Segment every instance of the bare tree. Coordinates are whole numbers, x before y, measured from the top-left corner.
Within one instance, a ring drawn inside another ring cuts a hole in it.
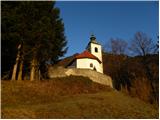
[[[125,53],[127,46],[127,42],[124,40],[116,38],[118,39],[115,39],[111,38],[110,40],[111,48],[111,52],[114,54],[125,54]]]
[[[154,51],[155,54],[159,54],[159,36],[157,36],[157,40]]]
[[[145,55],[149,54],[153,53],[153,50],[155,46],[152,41],[152,39],[148,37],[145,33],[141,32],[137,32],[134,37],[134,38],[131,42],[131,47],[130,48],[131,52],[132,52],[138,55],[147,56]]]

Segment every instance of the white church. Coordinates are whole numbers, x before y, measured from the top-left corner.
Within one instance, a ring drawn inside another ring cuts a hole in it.
[[[74,55],[74,59],[72,61],[71,60],[67,66],[67,68],[74,68],[87,69],[91,69],[96,71],[100,73],[103,73],[103,68],[102,53],[102,46],[96,41],[96,37],[93,35],[91,35],[90,40],[87,46],[85,51],[79,54]]]

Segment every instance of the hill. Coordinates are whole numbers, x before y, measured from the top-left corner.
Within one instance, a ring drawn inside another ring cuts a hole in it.
[[[2,114],[2,118],[158,118],[158,109],[156,109],[150,104],[146,103],[142,101],[137,98],[133,98],[126,95],[108,87],[93,82],[89,79],[81,76],[78,77],[72,76],[69,77],[52,79],[53,80],[35,81],[32,82],[28,81],[20,81],[22,82],[14,81],[2,81],[2,95],[1,93],[2,101],[2,105],[1,109]]]

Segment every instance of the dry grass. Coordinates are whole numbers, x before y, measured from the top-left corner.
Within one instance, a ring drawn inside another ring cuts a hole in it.
[[[6,81],[2,81],[2,118],[158,118],[158,110],[154,109],[151,105],[143,102],[136,98],[132,98],[125,95],[105,86],[94,83],[87,78],[70,76],[65,78],[58,78],[53,80],[45,81],[36,81],[32,82],[28,81],[16,82]]]

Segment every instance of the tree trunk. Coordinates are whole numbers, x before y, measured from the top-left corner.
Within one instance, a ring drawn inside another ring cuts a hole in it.
[[[17,57],[16,58],[16,62],[13,68],[12,76],[11,80],[16,80],[17,69],[18,67],[19,62],[21,55],[22,44],[19,44],[18,49]]]
[[[22,76],[23,66],[23,60],[21,60],[19,69],[18,76],[18,80],[22,80]]]
[[[35,62],[34,58],[31,63],[31,67],[30,78],[31,81],[35,80],[35,64],[34,60]]]
[[[20,52],[18,52],[15,65],[14,65],[13,69],[12,76],[11,80],[16,80],[16,76],[18,65],[18,64],[20,57]]]
[[[11,80],[16,80],[16,75],[17,71],[18,63],[16,62],[13,68],[13,70]]]
[[[38,67],[39,66],[36,66],[35,73],[35,78],[36,80],[40,80],[40,71]]]
[[[38,80],[42,79],[41,78],[40,70],[38,70]]]
[[[38,79],[37,74],[38,76],[38,71],[37,73],[38,69],[38,60],[37,62],[36,58],[33,58],[32,62],[31,60],[31,66],[30,79],[32,81]]]

